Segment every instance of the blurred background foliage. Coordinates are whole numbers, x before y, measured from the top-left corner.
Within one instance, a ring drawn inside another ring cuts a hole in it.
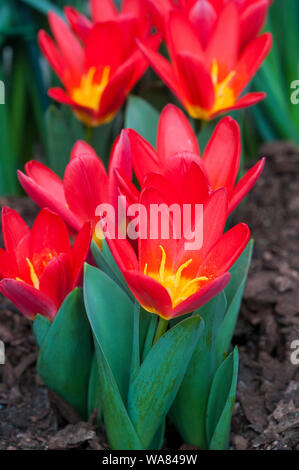
[[[61,176],[68,161],[71,148],[76,140],[87,136],[85,127],[75,118],[69,108],[52,103],[47,96],[47,89],[51,86],[56,86],[59,82],[40,52],[37,42],[37,34],[40,27],[48,30],[47,13],[53,9],[63,17],[63,8],[69,4],[88,15],[89,0],[0,0],[0,45],[1,51],[0,78],[5,84],[5,105],[0,105],[0,137],[1,141],[0,162],[0,195],[14,195],[21,191],[16,178],[16,168],[23,169],[25,162],[33,158],[45,161],[51,168]],[[272,51],[251,85],[252,90],[267,91],[267,99],[256,107],[233,114],[242,127],[245,153],[247,158],[256,158],[260,142],[278,139],[291,140],[299,144],[299,107],[291,103],[291,83],[299,78],[299,0],[273,0],[265,30],[273,33],[274,43]],[[113,140],[123,126],[133,127],[154,144],[158,114],[169,101],[177,103],[172,95],[161,82],[152,70],[149,70],[134,90],[134,95],[129,98],[125,108],[112,123],[98,128],[93,132],[91,143],[103,160],[107,163]],[[200,137],[200,143],[204,146],[216,123],[212,123],[205,128]],[[122,0],[115,0],[118,7]]]

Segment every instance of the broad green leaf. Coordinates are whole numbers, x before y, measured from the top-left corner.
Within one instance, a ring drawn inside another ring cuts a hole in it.
[[[184,441],[201,448],[207,448],[206,431],[206,411],[210,389],[217,366],[216,361],[216,354],[217,334],[224,317],[227,304],[223,291],[196,312],[200,315],[204,322],[204,328],[195,349],[178,393],[171,410],[171,418],[175,423],[184,440]]]
[[[94,354],[92,360],[90,375],[89,381],[88,394],[88,417],[95,409],[98,410],[97,422],[99,424],[101,420],[102,404],[102,398],[100,380],[97,360],[96,358],[96,354]]]
[[[161,337],[148,354],[140,368],[138,373],[130,385],[128,400],[128,411],[137,434],[142,442],[144,449],[149,447],[162,422],[169,410],[174,400],[185,373],[188,364],[203,328],[201,321],[199,316],[195,316],[183,321],[170,330]]]
[[[128,391],[131,367],[134,312],[134,304],[117,284],[104,273],[96,268],[87,265],[85,266],[84,287],[84,297],[86,309],[88,313],[90,323],[92,323],[93,330],[109,365],[123,399],[125,402]]]
[[[158,111],[154,108],[147,102],[141,98],[136,96],[131,95],[128,100],[126,112],[125,117],[125,128],[130,128],[136,131],[150,143],[155,147],[156,145],[157,125],[158,126],[159,115]]]
[[[41,315],[37,315],[34,320],[32,325],[33,329],[34,336],[37,344],[39,348],[42,346],[43,341],[47,334],[51,326],[51,322],[45,317]]]
[[[47,155],[50,168],[61,177],[63,177],[66,166],[70,159],[70,153],[76,141],[84,138],[84,134],[83,127],[80,122],[76,119],[72,112],[68,107],[64,106],[59,109],[59,108],[52,104],[48,109],[46,113],[47,147]]]
[[[92,356],[92,339],[89,325],[87,320],[83,302],[82,294],[79,289],[75,289],[65,300],[42,343],[38,359],[38,372],[49,388],[56,391],[60,396],[75,408],[83,418],[87,418],[87,405],[88,387]]]
[[[223,322],[219,330],[217,341],[217,363],[220,364],[224,358],[229,352],[233,335],[235,329],[244,290],[249,269],[251,261],[254,242],[255,241],[251,240],[242,254],[230,271],[231,275],[231,280],[225,290],[228,306]]]
[[[223,450],[228,447],[230,426],[234,403],[235,402],[238,372],[238,349],[236,348],[225,360],[218,369],[213,382],[209,398],[207,412],[207,434],[209,442],[209,449],[214,450]]]

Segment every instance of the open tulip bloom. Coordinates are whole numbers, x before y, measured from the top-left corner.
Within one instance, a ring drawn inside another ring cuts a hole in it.
[[[68,231],[64,223],[59,216],[47,209],[42,210],[36,219],[31,231],[21,217],[13,209],[5,208],[2,211],[2,227],[5,246],[5,251],[0,249],[0,291],[15,304],[18,309],[28,318],[33,319],[37,314],[41,314],[51,320],[55,318],[56,314],[67,295],[80,283],[83,265],[88,255],[91,237],[91,228],[89,223],[85,224],[79,233],[72,247],[70,243]]]
[[[51,11],[49,15],[49,22],[55,39],[55,43],[44,30],[39,32],[39,44],[46,57],[66,89],[54,88],[49,90],[49,96],[61,103],[71,106],[76,116],[88,126],[97,126],[112,120],[123,104],[128,94],[147,69],[148,63],[136,46],[135,37],[142,39],[150,49],[157,49],[160,42],[159,34],[151,35],[151,25],[143,11],[142,0],[124,0],[123,11],[118,14],[112,0],[102,0],[101,2],[93,1],[92,6],[93,23],[70,7],[66,9],[66,15],[74,31],[59,17]]]
[[[188,16],[183,8],[165,9],[170,12],[165,16],[164,31],[164,36],[169,52],[170,62],[161,55],[147,46],[142,40],[138,41],[140,48],[154,69],[181,102],[192,118],[209,121],[219,114],[231,110],[243,108],[257,103],[265,97],[264,92],[253,92],[240,96],[260,66],[271,48],[272,39],[271,34],[267,33],[257,36],[263,20],[267,2],[252,2],[255,6],[244,10],[236,5],[247,3],[234,1],[220,2],[210,2],[203,0],[196,2],[185,2],[193,6],[192,13]],[[249,24],[245,31],[246,36],[243,35],[244,27],[244,22]],[[172,2],[164,1],[165,6]]]

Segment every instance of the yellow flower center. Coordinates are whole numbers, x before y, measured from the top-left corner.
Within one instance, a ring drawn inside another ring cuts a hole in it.
[[[209,120],[212,115],[222,110],[228,109],[234,105],[236,97],[233,89],[229,86],[232,80],[236,73],[235,71],[231,71],[222,82],[219,82],[219,67],[218,62],[214,59],[212,63],[211,71],[212,81],[214,86],[215,96],[215,100],[213,108],[210,110],[205,109],[198,106],[194,106],[188,103],[186,105],[189,113],[191,117],[198,119]]]
[[[101,99],[104,91],[109,81],[110,67],[106,66],[103,71],[101,81],[97,83],[93,81],[96,73],[96,67],[91,67],[86,75],[82,77],[81,83],[80,87],[73,90],[71,94],[74,101],[79,105],[83,107],[89,108],[96,112],[99,110]]]
[[[180,266],[175,273],[166,269],[165,270],[166,262],[166,253],[163,247],[160,246],[162,257],[159,272],[157,273],[148,273],[148,266],[146,263],[144,269],[144,274],[158,281],[168,292],[172,301],[172,307],[175,308],[179,304],[197,292],[200,286],[203,282],[208,281],[208,278],[204,276],[198,277],[191,279],[188,277],[183,275],[184,270],[193,262],[191,258]],[[150,311],[153,313],[159,313],[155,311]]]

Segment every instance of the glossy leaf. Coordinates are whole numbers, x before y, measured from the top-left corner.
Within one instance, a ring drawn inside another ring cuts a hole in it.
[[[89,377],[93,350],[91,333],[84,308],[82,294],[79,289],[75,289],[65,300],[42,343],[38,359],[38,372],[49,388],[55,391],[78,411],[83,418],[87,418],[87,401]]]
[[[95,334],[108,363],[116,382],[124,402],[127,396],[129,384],[131,366],[132,350],[133,326],[133,317],[134,305],[128,297],[119,286],[104,273],[96,268],[87,265],[85,266],[84,287],[84,297],[86,309]]]
[[[134,380],[131,382],[128,399],[128,411],[135,429],[145,449],[149,447],[162,422],[174,400],[185,373],[187,367],[202,330],[203,326],[199,316],[194,316],[180,323],[163,335],[160,339],[153,347],[147,356]]]
[[[236,348],[225,360],[218,369],[212,384],[207,411],[207,435],[209,442],[209,449],[214,450],[223,450],[228,447],[230,426],[234,403],[235,402],[238,372],[238,349]]]
[[[207,448],[206,429],[205,424],[207,405],[211,386],[217,366],[216,361],[216,354],[217,335],[225,314],[227,304],[225,294],[222,292],[197,311],[204,321],[204,328],[191,359],[181,386],[171,410],[171,418],[175,423],[185,442],[192,444],[201,448]]]
[[[98,365],[96,357],[96,354],[94,354],[92,360],[90,375],[89,381],[88,394],[88,416],[90,416],[94,410],[98,411],[97,419],[98,425],[101,421],[102,403],[102,399],[100,379],[99,374]]]
[[[40,348],[43,342],[43,341],[47,334],[51,326],[51,322],[45,317],[41,315],[37,315],[34,320],[33,323],[33,331],[36,342],[39,348]]]
[[[135,129],[139,134],[143,137],[155,147],[156,145],[157,126],[158,126],[159,115],[158,111],[154,108],[147,102],[141,98],[136,96],[129,96],[125,117],[125,128]]]

